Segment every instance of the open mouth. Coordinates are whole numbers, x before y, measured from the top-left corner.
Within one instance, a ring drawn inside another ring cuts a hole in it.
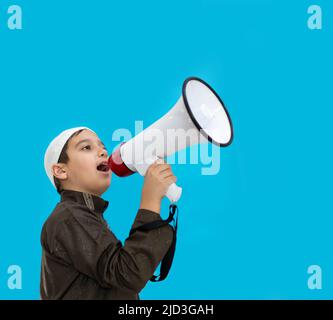
[[[101,163],[101,164],[97,166],[97,170],[103,172],[109,172],[110,169],[107,163],[108,162],[105,162]]]

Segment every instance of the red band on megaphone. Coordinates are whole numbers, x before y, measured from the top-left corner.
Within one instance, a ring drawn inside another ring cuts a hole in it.
[[[109,158],[108,160],[108,164],[112,171],[113,172],[118,176],[123,177],[125,177],[135,173],[135,172],[131,170],[126,166],[121,157],[120,151],[120,147],[116,150],[115,150]]]

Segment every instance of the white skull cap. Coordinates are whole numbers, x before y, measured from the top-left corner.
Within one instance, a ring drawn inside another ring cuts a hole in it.
[[[76,132],[82,129],[86,129],[91,131],[95,133],[94,131],[87,127],[76,127],[74,128],[68,129],[62,132],[52,140],[50,144],[49,144],[45,153],[44,160],[44,167],[47,175],[49,179],[55,188],[56,188],[54,181],[54,178],[52,170],[52,165],[58,163],[59,158],[62,150],[64,146],[70,137]]]

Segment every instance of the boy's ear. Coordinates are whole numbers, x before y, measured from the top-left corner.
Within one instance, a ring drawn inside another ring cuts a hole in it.
[[[66,165],[61,163],[57,163],[52,166],[52,170],[53,174],[57,179],[62,180],[66,180],[68,176],[67,175]]]

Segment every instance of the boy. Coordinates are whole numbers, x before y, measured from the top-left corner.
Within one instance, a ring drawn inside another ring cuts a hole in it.
[[[66,130],[59,135],[51,142],[46,151],[44,161],[45,170],[51,182],[62,197],[43,227],[41,236],[42,252],[41,281],[40,289],[41,299],[130,299],[139,300],[139,293],[153,275],[155,270],[167,252],[172,242],[173,236],[173,228],[168,224],[153,230],[145,231],[136,230],[128,237],[123,245],[111,231],[103,217],[103,212],[108,208],[108,201],[102,200],[101,195],[110,187],[111,171],[107,165],[108,154],[103,144],[92,130],[86,127],[78,127]],[[160,220],[160,205],[166,191],[170,184],[177,180],[167,163],[155,162],[148,170],[144,180],[140,205],[132,229],[147,223]]]

